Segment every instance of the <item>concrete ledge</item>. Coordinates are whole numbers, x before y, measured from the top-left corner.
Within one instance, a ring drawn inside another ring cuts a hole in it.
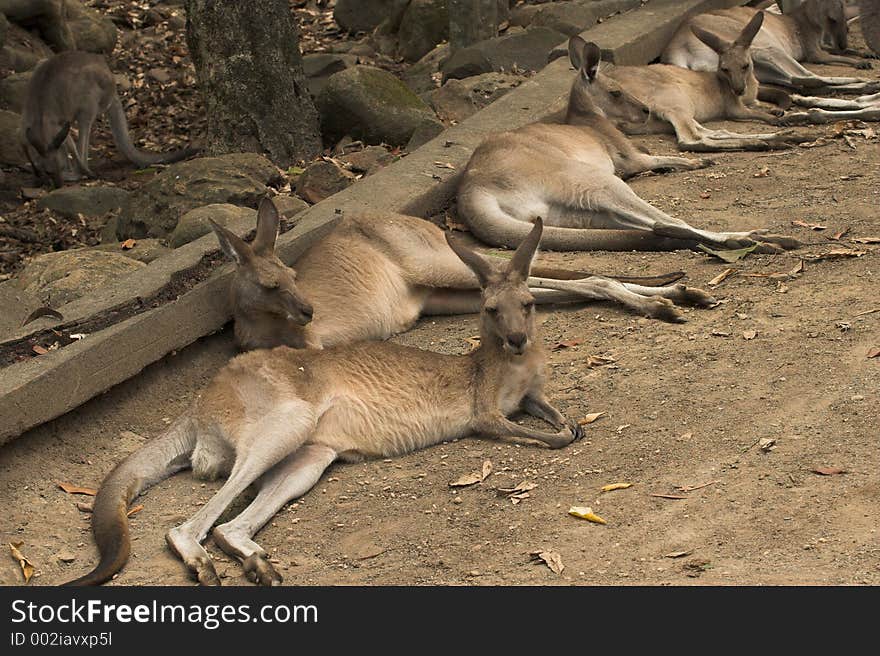
[[[59,416],[135,374],[154,361],[222,327],[230,318],[226,295],[233,267],[226,265],[178,299],[132,317],[51,353],[0,369],[0,445],[32,427]],[[456,179],[476,146],[490,133],[518,128],[562,107],[573,79],[567,58],[554,60],[542,71],[494,103],[397,162],[303,212],[296,227],[280,237],[277,246],[279,256],[290,265],[312,243],[327,234],[342,215],[368,208],[425,216],[444,210],[455,193]],[[598,42],[613,60],[622,63],[646,63],[655,58],[680,21],[691,13],[741,3],[728,0],[653,0],[645,7],[610,19],[583,33],[584,38]],[[81,299],[61,308],[66,325],[133,300],[153,296],[178,272],[195,266],[205,253],[219,248],[211,234],[178,249],[174,254],[157,262],[144,278],[127,280],[91,299]],[[15,336],[19,339],[59,323],[43,318]],[[237,224],[231,228],[242,235],[254,226]]]

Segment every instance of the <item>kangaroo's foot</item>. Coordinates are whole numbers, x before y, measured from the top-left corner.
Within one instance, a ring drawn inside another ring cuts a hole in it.
[[[646,300],[641,308],[646,317],[656,319],[670,323],[684,323],[687,321],[672,301],[667,298],[661,297],[652,297]]]
[[[208,553],[192,536],[184,527],[177,527],[166,533],[166,540],[171,549],[177,553],[188,569],[190,574],[200,585],[211,586],[220,586],[221,582]]]
[[[683,284],[673,284],[674,291],[673,294],[665,296],[675,302],[692,305],[698,307],[709,307],[714,305],[718,302],[712,295],[701,289],[687,286]]]
[[[243,561],[243,568],[245,573],[249,580],[260,585],[267,586],[277,586],[281,584],[283,580],[282,576],[277,572],[267,558],[266,553],[254,553]]]

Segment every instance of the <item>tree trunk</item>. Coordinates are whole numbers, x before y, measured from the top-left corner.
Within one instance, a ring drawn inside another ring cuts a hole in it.
[[[188,47],[195,66],[200,89],[204,97],[208,122],[207,149],[210,153],[251,152],[266,154],[279,166],[286,167],[297,161],[310,159],[321,151],[318,115],[305,82],[297,30],[287,0],[262,0],[258,3],[239,0],[186,0]]]
[[[450,48],[452,52],[480,41],[494,37],[498,35],[498,8],[499,0],[448,0],[448,6],[450,25]]]

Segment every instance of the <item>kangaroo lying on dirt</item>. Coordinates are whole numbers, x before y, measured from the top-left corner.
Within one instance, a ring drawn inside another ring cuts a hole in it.
[[[108,112],[114,141],[124,156],[140,168],[155,164],[176,162],[196,154],[197,149],[189,148],[163,154],[149,153],[136,148],[130,139],[125,114],[117,92],[115,80],[104,58],[99,55],[76,51],[59,53],[36,66],[29,81],[23,109],[21,132],[24,149],[38,178],[48,173],[55,187],[61,187],[65,179],[74,180],[84,176],[95,177],[88,164],[89,139],[93,124],[99,115]],[[76,147],[69,132],[74,123],[78,130]]]
[[[131,549],[126,513],[128,504],[149,486],[191,465],[197,477],[229,476],[223,486],[190,520],[168,532],[167,541],[197,580],[204,585],[221,584],[210,557],[200,543],[227,506],[254,481],[260,489],[255,499],[239,516],[213,529],[215,544],[239,560],[252,580],[270,586],[282,581],[253,536],[284,504],[311,489],[331,462],[391,457],[475,433],[494,438],[514,436],[540,441],[552,448],[561,448],[582,437],[583,429],[552,406],[543,393],[545,354],[534,316],[535,302],[527,284],[531,262],[541,239],[542,225],[539,219],[511,259],[492,262],[449,239],[450,247],[473,272],[481,284],[481,346],[466,356],[448,356],[386,342],[366,342],[317,351],[282,348],[255,351],[236,357],[220,371],[192,407],[162,435],[128,457],[107,476],[96,496],[92,518],[94,534],[101,556],[97,568],[71,584],[96,584],[106,581],[125,564]],[[506,418],[520,409],[551,424],[556,433],[524,427]]]
[[[802,141],[808,139],[781,133],[745,134],[703,127],[702,122],[715,119],[754,120],[777,124],[781,111],[775,114],[752,107],[757,102],[759,86],[755,77],[749,47],[762,25],[764,13],[758,11],[732,42],[697,26],[691,26],[695,36],[718,55],[718,67],[714,72],[696,71],[667,64],[655,64],[644,66],[609,66],[600,73],[614,80],[626,91],[651,108],[651,117],[642,130],[641,125],[628,134],[648,132],[652,133],[674,131],[680,149],[696,151],[761,150],[790,147],[790,141]]]
[[[364,340],[383,340],[410,329],[421,316],[472,313],[480,311],[479,278],[450,248],[441,229],[424,219],[389,213],[366,213],[345,217],[332,233],[311,247],[289,268],[273,252],[280,218],[272,201],[264,198],[259,207],[255,240],[250,245],[218,224],[212,224],[222,248],[238,264],[231,288],[236,344],[244,350],[285,345],[297,348],[322,348]],[[623,278],[618,280],[583,272],[533,266],[528,285],[537,303],[565,303],[608,299],[646,316],[674,322],[684,321],[672,301],[706,307],[716,302],[707,292],[680,284],[667,284],[680,274],[651,278]]]
[[[875,90],[876,83],[861,78],[818,76],[799,63],[843,64],[865,69],[872,67],[867,60],[827,53],[823,48],[823,39],[828,35],[838,50],[847,49],[848,27],[841,0],[807,0],[786,15],[766,14],[763,25],[752,45],[751,51],[757,79],[763,84],[774,84],[796,89],[826,87],[833,87],[837,90],[863,92]],[[697,27],[710,31],[732,42],[758,10],[750,7],[734,7],[696,15],[684,21],[661,55],[662,62],[689,69],[703,71],[715,71],[718,65],[718,55],[695,35],[692,28]]]
[[[466,167],[458,191],[458,211],[478,238],[492,245],[513,247],[529,232],[531,219],[541,216],[547,225],[542,243],[545,248],[556,250],[667,250],[696,247],[700,243],[723,249],[747,247],[757,243],[762,253],[800,246],[797,240],[756,230],[745,232],[716,232],[698,229],[651,206],[639,197],[622,179],[652,169],[694,170],[709,165],[708,161],[665,156],[652,156],[641,151],[615,126],[616,121],[625,130],[642,128],[650,116],[650,108],[623,89],[617,81],[599,74],[600,48],[576,36],[569,40],[569,58],[579,72],[573,84],[563,125],[538,123],[488,137],[475,150]]]
[[[783,123],[791,125],[808,123],[813,124],[820,124],[852,119],[867,121],[880,121],[880,93],[849,99],[829,98],[791,94],[792,102],[800,106],[810,108],[805,112],[793,112],[783,117]]]

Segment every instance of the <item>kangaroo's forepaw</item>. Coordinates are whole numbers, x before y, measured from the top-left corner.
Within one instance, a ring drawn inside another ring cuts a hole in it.
[[[192,562],[187,564],[191,569],[191,573],[201,586],[220,586],[221,584],[219,577],[211,560],[205,557],[199,557]]]
[[[671,323],[684,323],[686,320],[672,301],[666,298],[660,297],[653,297],[647,300],[643,309],[647,317]]]
[[[585,428],[575,421],[569,421],[568,428],[572,435],[572,441],[578,441],[584,438],[586,434]]]
[[[868,70],[873,68],[872,62],[865,60],[855,63],[855,68],[861,70]]]
[[[265,554],[258,553],[254,553],[243,561],[243,568],[245,573],[249,580],[260,585],[267,586],[277,586],[281,584],[283,579],[269,562]]]

